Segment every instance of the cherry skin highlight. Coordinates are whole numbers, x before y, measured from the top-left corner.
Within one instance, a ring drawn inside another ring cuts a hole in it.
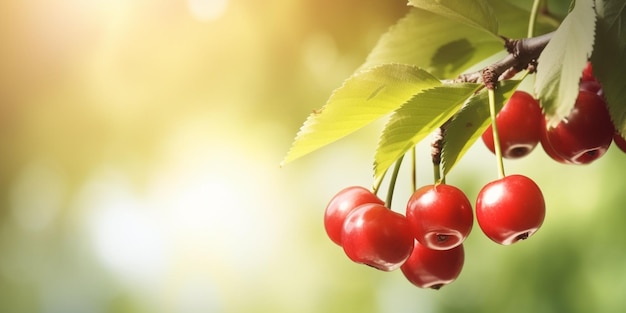
[[[542,130],[541,127],[543,116],[541,108],[537,100],[527,93],[522,91],[515,91],[509,100],[501,110],[496,117],[496,121],[501,147],[503,158],[514,159],[524,157],[530,153],[536,146],[539,142]],[[495,152],[492,126],[490,125],[482,135],[482,139],[484,143],[490,151]]]
[[[477,221],[484,234],[495,242],[504,245],[509,245],[532,236],[541,226],[545,217],[545,202],[541,190],[534,181],[524,175],[510,175],[503,178],[490,182],[480,190],[476,203],[476,211]]]
[[[459,245],[464,241],[471,231],[473,223],[473,212],[471,204],[469,200],[461,190],[453,186],[444,184],[423,186],[415,191],[408,202],[406,210],[406,216],[413,232],[414,237],[423,245],[430,249],[441,250],[447,250],[455,247]]]
[[[332,198],[325,209],[324,220],[324,226],[327,234],[334,243],[341,246],[342,242],[341,237],[343,224],[348,214],[360,205],[368,203],[384,204],[384,202],[369,190],[360,186],[352,186],[343,189]]]
[[[462,244],[455,247],[449,250],[431,250],[416,241],[412,254],[405,263],[401,266],[401,270],[405,277],[414,285],[420,288],[424,288],[439,289],[443,286],[449,284],[458,278],[464,264],[464,249]]]
[[[393,211],[380,204],[365,204],[358,207],[348,215],[343,225],[342,240],[344,252],[352,261],[370,266],[383,271],[391,271],[400,267],[410,255],[413,249],[413,243],[414,239],[408,222],[403,215]]]

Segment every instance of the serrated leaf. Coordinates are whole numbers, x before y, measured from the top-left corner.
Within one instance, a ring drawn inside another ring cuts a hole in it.
[[[383,131],[375,154],[374,173],[376,179],[380,178],[394,162],[416,144],[450,118],[481,85],[469,83],[465,84],[447,84],[423,91],[415,96],[393,113]]]
[[[427,72],[414,66],[398,64],[385,64],[357,73],[344,82],[344,84],[333,93],[324,107],[319,111],[312,113],[307,119],[297,135],[291,148],[281,164],[285,164],[335,141],[361,128],[398,108],[422,90],[440,85],[440,81]]]
[[[483,89],[478,94],[471,98],[468,102],[452,119],[446,127],[441,158],[443,175],[446,176],[490,124],[490,115],[487,89]],[[521,82],[521,80],[509,80],[500,82],[499,86],[495,91],[496,109],[498,112],[508,100]]]
[[[622,0],[607,0],[603,1],[597,1],[598,23],[597,21],[596,41],[592,58],[592,63],[594,76],[598,79],[602,86],[610,113],[614,124],[616,128],[622,135],[626,135],[626,63],[623,61],[626,60],[626,3]]]
[[[573,107],[579,90],[579,82],[582,75],[582,71],[593,50],[595,23],[596,17],[593,0],[577,0],[574,8],[563,21],[538,59],[538,65],[535,83],[535,90],[548,119],[548,125],[554,125],[567,116]]]
[[[466,70],[473,65],[504,49],[501,39],[467,26],[462,23],[428,11],[416,8],[412,8],[406,16],[401,19],[385,34],[381,37],[361,68],[367,68],[381,64],[392,63],[412,64],[420,67],[440,78],[453,78]],[[517,38],[526,36],[529,12],[499,0],[488,0],[489,3],[498,19],[506,22],[500,26],[500,34],[512,38]],[[544,23],[538,23],[536,27],[538,33],[544,33],[555,29]]]
[[[409,4],[413,6],[448,18],[465,24],[478,29],[483,30],[495,36],[498,34],[498,22],[492,8],[487,1],[481,0],[468,1],[466,0],[409,0]]]

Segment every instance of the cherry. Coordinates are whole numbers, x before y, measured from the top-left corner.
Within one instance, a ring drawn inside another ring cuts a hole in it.
[[[509,100],[497,115],[496,120],[500,142],[502,150],[502,157],[510,159],[516,159],[527,155],[533,150],[540,140],[541,130],[541,122],[543,118],[542,110],[537,100],[527,93],[522,91],[515,91]],[[492,125],[482,134],[482,139],[489,150],[495,153]]]
[[[594,81],[596,80],[593,74],[593,71],[591,62],[588,62],[583,70],[582,74],[581,81]]]
[[[593,80],[589,80],[587,81],[582,81],[579,86],[580,91],[581,90],[585,90],[590,92],[595,93],[602,97],[603,91],[601,86],[598,81]]]
[[[450,185],[440,184],[438,185],[430,185],[424,186],[416,190],[409,199],[406,210],[406,215],[414,236],[421,244],[431,249],[440,250],[445,250],[453,248],[461,244],[470,233],[473,223],[473,210],[470,202],[463,192],[459,189]]]
[[[342,240],[344,251],[349,258],[355,262],[365,264],[383,271],[391,271],[400,267],[410,255],[413,249],[414,238],[407,220],[404,216],[387,208],[383,205],[375,203],[360,205],[348,215],[343,225]]]
[[[534,234],[543,223],[545,215],[545,205],[544,198],[540,189],[533,180],[525,176],[519,175],[511,175],[491,182],[484,186],[479,192],[476,204],[476,214],[478,223],[485,235],[495,242],[504,245],[508,245],[527,238]]]
[[[615,132],[613,139],[617,147],[622,151],[626,153],[626,139],[619,134],[619,132]]]
[[[343,225],[347,215],[357,207],[363,204],[370,203],[384,204],[384,202],[369,190],[360,186],[352,186],[343,189],[335,195],[327,205],[324,216],[324,225],[327,234],[332,241],[341,246],[341,237]]]
[[[455,247],[449,250],[435,250],[429,249],[415,240],[414,248],[411,255],[401,267],[401,271],[408,280],[417,287],[424,288],[440,289],[441,287],[454,281],[459,275],[462,269],[464,262],[464,249],[462,244]]]
[[[599,158],[606,153],[612,141],[613,137],[615,131],[607,108],[603,99],[595,93],[590,92],[586,90],[580,90],[575,104],[572,110],[566,118],[561,121],[554,127],[548,128],[544,128],[545,134],[542,143],[547,153],[550,150],[566,162],[574,164],[588,164]]]
[[[559,154],[552,146],[549,141],[547,137],[547,132],[543,131],[541,133],[540,142],[543,149],[546,154],[551,158],[556,161],[560,163],[566,164],[570,164],[572,163],[568,161]],[[545,118],[543,122],[542,120],[542,129],[547,129],[547,124]]]

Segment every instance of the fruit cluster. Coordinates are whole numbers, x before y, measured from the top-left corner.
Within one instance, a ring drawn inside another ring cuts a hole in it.
[[[505,175],[501,169],[500,178],[487,184],[479,191],[475,204],[475,211],[466,196],[459,188],[442,183],[417,188],[408,200],[404,214],[393,211],[373,192],[363,187],[354,186],[343,189],[332,198],[325,210],[324,219],[325,230],[332,241],[342,247],[346,255],[353,261],[384,271],[400,270],[411,283],[421,288],[437,289],[456,280],[462,269],[465,257],[463,243],[472,230],[474,215],[481,230],[491,240],[502,245],[509,245],[532,236],[542,226],[545,216],[545,203],[541,190],[534,181],[523,175]],[[553,127],[549,125],[538,101],[526,92],[516,91],[498,114],[492,116],[492,123],[482,136],[484,144],[498,156],[494,142],[500,142],[500,166],[502,158],[514,159],[527,156],[539,143],[552,159],[565,164],[589,164],[604,155],[612,142],[626,153],[626,140],[615,130],[608,111],[599,82],[594,78],[590,63],[583,72],[576,101],[569,115]]]
[[[343,189],[332,198],[325,210],[324,225],[329,238],[343,248],[346,255],[354,262],[365,264],[383,271],[392,271],[398,268],[411,283],[421,288],[437,289],[452,282],[460,275],[464,262],[464,252],[463,243],[470,233],[473,225],[474,213],[471,203],[461,190],[451,185],[438,184],[421,187],[413,193],[407,203],[405,216],[386,207],[384,202],[368,189],[356,185]],[[529,178],[519,175],[510,175],[487,184],[479,193],[476,203],[476,217],[481,230],[494,242],[505,245],[527,238],[537,231],[543,222],[545,214],[545,203],[539,187]]]
[[[583,72],[579,88],[579,93],[573,108],[567,117],[554,126],[548,126],[538,101],[529,94],[522,91],[516,91],[498,114],[496,120],[503,157],[510,159],[520,158],[527,155],[540,143],[546,154],[557,162],[565,164],[588,164],[598,159],[605,154],[613,141],[622,151],[626,152],[626,141],[614,128],[603,94],[601,86],[593,75],[591,66],[589,62]],[[488,149],[494,152],[494,143],[491,126],[482,134],[482,139]]]

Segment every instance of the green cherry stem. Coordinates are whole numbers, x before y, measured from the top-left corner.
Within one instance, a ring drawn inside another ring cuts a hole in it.
[[[372,189],[372,193],[375,195],[377,195],[383,180],[386,175],[387,171],[386,169],[385,172],[377,178],[376,179],[373,184]]]
[[[433,175],[435,184],[440,183],[438,182],[443,182],[441,175],[440,165],[438,164],[433,164]]]
[[[411,151],[411,182],[412,192],[414,192],[417,188],[416,175],[417,177],[416,157],[416,147],[414,146]]]
[[[529,38],[534,36],[534,29],[540,5],[541,1],[543,0],[534,0],[533,3],[530,13],[527,37]]]
[[[401,165],[404,155],[397,160],[396,161],[392,175],[390,179],[388,190],[385,203],[386,207],[391,209],[393,195],[397,178]]]
[[[493,132],[493,136],[495,152],[496,157],[497,161],[498,173],[500,179],[504,178],[505,176],[503,161],[502,154],[496,120],[495,97],[495,92],[492,88],[488,89],[489,105],[491,121],[492,128]]]

